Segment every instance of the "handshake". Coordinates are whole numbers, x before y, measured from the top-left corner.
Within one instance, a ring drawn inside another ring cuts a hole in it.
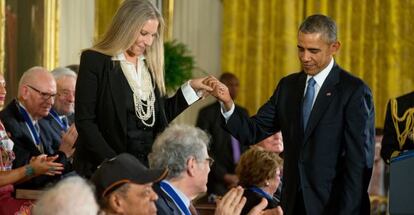
[[[203,98],[208,96],[211,95],[215,97],[224,104],[225,111],[229,111],[233,105],[233,100],[231,96],[230,95],[228,87],[213,76],[208,76],[206,77],[196,79],[192,79],[190,82],[190,86],[196,91],[198,96],[203,97]]]

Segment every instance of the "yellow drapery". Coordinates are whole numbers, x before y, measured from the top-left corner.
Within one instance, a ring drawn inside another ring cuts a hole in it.
[[[349,0],[345,1],[337,0],[294,0],[290,1],[278,0],[223,0],[222,70],[234,72],[240,79],[242,89],[237,102],[246,107],[253,113],[269,98],[278,82],[283,76],[301,70],[297,58],[296,36],[298,26],[306,16],[317,13],[325,14],[332,17],[337,22],[339,38],[342,44],[341,51],[336,55],[336,60],[339,65],[365,81],[372,88],[376,110],[376,127],[383,127],[386,105],[388,99],[414,90],[414,61],[409,60],[414,57],[413,40],[411,36],[414,27],[410,19],[414,14],[414,2],[409,0]]]

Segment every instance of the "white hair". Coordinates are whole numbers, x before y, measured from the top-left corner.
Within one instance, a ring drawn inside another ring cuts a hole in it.
[[[72,70],[68,68],[64,67],[58,67],[51,71],[52,74],[56,81],[63,77],[67,77],[66,76],[75,78],[76,80],[77,76],[77,73]]]
[[[80,215],[78,214],[87,215],[96,215],[99,210],[94,194],[93,189],[87,182],[87,181],[78,176],[74,176],[65,179],[61,181],[42,195],[35,204],[32,210],[33,215]]]

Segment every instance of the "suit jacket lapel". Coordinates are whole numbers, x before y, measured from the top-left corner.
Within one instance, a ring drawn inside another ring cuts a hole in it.
[[[18,108],[18,103],[16,99],[12,108],[19,126],[25,138],[26,136],[28,141],[24,141],[24,143],[29,151],[36,151],[40,154],[41,153],[37,147],[28,128],[25,121],[22,116]],[[11,135],[13,135],[12,133]],[[42,140],[41,141],[42,143]]]
[[[335,64],[331,71],[324,82],[318,94],[311,112],[309,119],[307,128],[305,132],[304,140],[305,144],[307,139],[308,138],[325,112],[326,109],[329,105],[335,96],[336,96],[337,92],[336,84],[339,82],[339,67]]]
[[[296,82],[296,86],[292,89],[295,90],[294,97],[291,101],[293,102],[288,106],[295,109],[295,113],[296,119],[292,119],[292,122],[296,122],[297,126],[296,127],[302,131],[301,134],[303,134],[303,132],[302,111],[303,104],[304,90],[305,88],[307,75],[303,72],[299,74],[298,81]],[[301,105],[296,105],[299,104]]]
[[[112,69],[108,71],[110,73],[108,74],[109,80],[110,90],[112,94],[112,98],[114,102],[115,108],[123,130],[126,134],[126,120],[125,113],[126,109],[125,102],[125,97],[124,90],[122,87],[122,79],[123,73],[119,61],[112,61]]]

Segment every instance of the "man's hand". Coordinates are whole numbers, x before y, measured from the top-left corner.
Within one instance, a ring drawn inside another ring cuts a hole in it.
[[[204,84],[212,88],[211,96],[212,95],[216,97],[216,98],[222,102],[223,102],[226,111],[229,111],[233,105],[234,102],[233,101],[231,97],[228,89],[227,86],[222,83],[214,77],[212,76],[210,76],[203,80],[203,82]]]
[[[78,134],[76,128],[74,124],[72,124],[68,130],[67,132],[62,135],[61,143],[59,147],[59,151],[61,151],[65,153],[66,157],[70,158],[73,154],[75,149],[74,146],[76,140],[78,136]]]

